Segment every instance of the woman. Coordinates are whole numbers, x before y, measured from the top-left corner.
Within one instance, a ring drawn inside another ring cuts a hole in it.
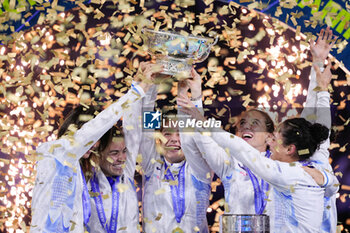
[[[144,95],[143,90],[147,91],[150,85],[142,82],[128,91],[124,96],[93,118],[95,112],[93,109],[88,110],[88,114],[83,114],[86,112],[83,107],[79,107],[85,111],[81,112],[78,108],[66,121],[61,129],[63,130],[58,140],[44,143],[37,148],[37,152],[39,157],[37,165],[37,173],[32,202],[32,215],[31,232],[50,232],[54,233],[61,232],[84,232],[84,226],[89,220],[91,210],[89,203],[89,196],[79,162],[80,158],[89,156],[89,150],[121,117],[130,104],[141,99]],[[84,118],[93,119],[86,122],[82,122]]]
[[[187,157],[194,158],[201,158],[200,154],[194,154],[188,155],[182,145],[183,141],[180,140],[179,129],[175,127],[167,128],[163,127],[160,132],[149,131],[139,132],[139,134],[143,133],[140,148],[140,154],[142,155],[143,181],[143,230],[146,232],[209,232],[206,216],[206,212],[209,202],[211,176],[202,171],[209,167],[203,159],[194,162],[188,160]],[[157,93],[157,88],[155,85],[147,92],[142,104],[143,110],[153,111]],[[150,72],[154,69],[155,64],[147,63],[143,63],[144,69]],[[192,76],[200,84],[200,77],[193,68]],[[195,98],[192,103],[196,104],[197,94],[202,95],[200,90],[196,93],[192,93]],[[161,150],[157,150],[159,144],[156,143],[156,138],[161,139]],[[130,131],[125,134],[131,134],[136,131]],[[201,102],[200,97],[197,102]],[[138,127],[135,124],[133,128]]]
[[[193,139],[195,140],[199,148],[211,167],[220,177],[223,181],[225,188],[225,193],[226,201],[231,208],[225,208],[229,213],[250,214],[254,213],[261,214],[266,204],[266,198],[265,194],[269,186],[267,185],[246,168],[242,171],[242,166],[231,158],[220,156],[223,154],[212,139],[210,138],[197,135]],[[238,126],[239,130],[241,124],[245,129],[238,131],[238,135],[243,136],[246,141],[261,152],[266,148],[266,134],[260,132],[260,136],[256,135],[256,129],[259,131],[267,131],[269,124],[266,117],[261,112],[254,110],[255,114],[251,114],[251,119],[243,119]],[[180,104],[186,109],[186,105],[189,104],[179,99]],[[273,214],[270,210],[266,210],[269,215]],[[321,40],[327,40],[327,32],[325,38]],[[325,49],[325,51],[329,50],[331,46],[327,45],[330,47]],[[329,153],[326,149],[326,152],[322,152],[321,154]],[[255,140],[259,141],[259,138],[263,139],[256,143]],[[270,194],[269,199],[274,198]],[[274,203],[269,201],[268,205]],[[319,45],[320,40],[319,40],[316,46]],[[314,160],[317,157],[315,153]],[[249,122],[248,126],[244,126]],[[242,182],[246,179],[246,183]],[[329,108],[329,103],[326,102]],[[242,117],[245,118],[245,113]],[[265,126],[261,123],[266,123]],[[265,134],[265,144],[264,141],[264,136]],[[259,117],[261,121],[258,121]]]
[[[107,147],[99,153],[99,166],[95,169],[93,174],[87,185],[89,191],[95,194],[90,196],[91,210],[91,216],[88,225],[90,232],[98,233],[111,232],[128,232],[132,233],[140,231],[139,220],[139,214],[138,203],[134,181],[134,176],[138,149],[139,139],[135,139],[125,138],[120,129],[113,127],[111,136]],[[124,119],[128,118],[124,113]],[[127,145],[134,143],[131,147]],[[123,123],[125,126],[125,119]]]

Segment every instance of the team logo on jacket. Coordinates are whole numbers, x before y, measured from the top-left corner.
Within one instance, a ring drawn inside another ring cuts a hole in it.
[[[143,128],[146,129],[160,129],[161,123],[161,114],[158,110],[156,111],[144,111],[143,114]]]

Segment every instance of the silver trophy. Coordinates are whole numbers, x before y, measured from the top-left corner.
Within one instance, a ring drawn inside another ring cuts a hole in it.
[[[157,63],[163,65],[164,69],[162,73],[169,75],[175,75],[180,74],[184,76],[189,76],[193,64],[204,61],[209,55],[212,46],[216,44],[218,37],[214,39],[210,38],[191,36],[185,36],[175,32],[159,31],[148,29],[142,29],[143,34],[142,36],[150,54],[155,56]]]
[[[220,217],[220,233],[269,233],[270,231],[269,216],[265,215],[241,215],[229,214],[225,214],[221,216]]]

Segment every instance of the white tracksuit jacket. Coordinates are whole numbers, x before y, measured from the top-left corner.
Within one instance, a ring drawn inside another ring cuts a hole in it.
[[[127,149],[127,156],[123,173],[120,177],[119,202],[117,226],[117,232],[131,233],[140,232],[139,219],[139,214],[138,201],[136,191],[136,187],[134,183],[134,178],[136,162],[136,158],[138,153],[141,139],[141,135],[133,133],[140,130],[137,117],[142,113],[140,108],[142,99],[138,99],[132,103],[130,108],[126,111],[124,109],[123,118],[123,128],[125,144]],[[99,184],[100,191],[103,196],[103,205],[107,222],[109,225],[112,209],[112,189],[104,173],[101,170],[96,173]],[[88,225],[91,233],[105,233],[106,231],[101,224],[97,212],[95,201],[91,196],[90,201],[92,208],[91,218]],[[145,94],[142,89],[136,85],[136,82],[133,82],[133,87],[134,85],[143,97]],[[92,191],[91,186],[91,180],[89,180],[88,187],[89,191]]]
[[[141,98],[142,88],[136,86],[138,92],[132,89],[126,94],[99,114],[93,119],[83,125],[81,129],[77,130],[73,137],[63,137],[54,141],[44,143],[37,148],[39,159],[37,163],[37,173],[32,202],[32,219],[30,232],[40,232],[51,233],[69,232],[84,233],[84,226],[82,200],[83,182],[79,160],[100,138],[106,132],[119,120],[127,107],[132,103]]]
[[[209,137],[205,137],[198,134],[192,138],[198,148],[192,147],[192,155],[195,150],[199,150],[212,169],[221,179],[225,188],[225,196],[226,204],[225,212],[233,214],[255,214],[254,191],[252,183],[246,171],[242,168],[242,164],[234,158],[227,156],[226,152],[222,148],[218,148],[218,144]],[[319,150],[315,152],[311,159],[314,165],[322,171],[324,167],[318,165],[325,164],[329,166],[324,173],[325,179],[326,193],[336,194],[338,187],[338,182],[335,176],[332,174],[328,159],[329,154],[327,149],[329,145],[329,142],[325,142],[321,146]],[[329,232],[330,227],[329,222],[333,223],[332,230],[335,230],[336,220],[336,209],[332,207],[331,209],[328,208],[324,210],[324,218],[322,226],[326,226],[325,231]],[[270,215],[271,225],[274,225],[275,218],[279,217],[274,215],[280,212],[280,206],[275,206],[273,199],[277,195],[269,195],[265,213]],[[317,103],[318,109],[322,109],[323,113],[327,113],[327,105],[329,110],[329,98],[326,93],[323,94],[319,93],[318,96],[320,96]],[[316,102],[310,104],[310,99],[314,99],[316,101],[316,93],[313,91],[314,87],[309,88],[305,112],[310,111],[308,107],[313,106],[312,110],[316,112]],[[323,114],[327,119],[317,121],[326,125],[328,125],[325,121],[329,118],[329,126],[330,124],[330,114]],[[315,73],[312,69],[311,80],[315,80]],[[325,206],[329,198],[325,197]],[[319,112],[317,120],[321,118],[320,113]],[[262,152],[260,156],[265,156],[265,152]],[[260,184],[261,181],[258,175],[257,179]],[[189,139],[188,141],[190,146],[192,144]],[[333,219],[329,218],[330,213]],[[311,112],[311,113],[316,115],[316,113]]]
[[[209,197],[211,188],[210,184],[212,176],[202,173],[202,166],[194,166],[192,156],[188,160],[186,154],[186,149],[183,148],[186,160],[176,164],[167,164],[174,175],[185,162],[185,210],[180,223],[177,223],[173,209],[173,204],[171,190],[169,182],[165,180],[165,166],[164,161],[161,155],[156,152],[156,143],[154,137],[154,132],[143,132],[140,148],[140,153],[142,156],[142,165],[144,173],[143,180],[143,228],[144,232],[168,233],[179,227],[184,232],[208,232],[208,228],[206,216],[206,211],[209,204]],[[149,109],[153,109],[157,93],[157,87],[153,86],[146,94],[146,98],[143,99],[143,107]],[[208,166],[202,158],[204,162],[203,166]]]
[[[314,91],[317,85],[316,78],[316,74],[314,68],[311,68],[310,80],[308,90],[308,94],[306,100],[305,106],[301,116],[305,118],[312,123],[319,123],[325,126],[329,129],[331,128],[331,116],[329,100],[329,93],[323,92],[318,92],[318,93]],[[331,175],[332,176],[325,177],[328,184],[325,184],[326,188],[325,192],[324,205],[324,210],[322,223],[320,232],[325,233],[335,233],[336,231],[337,221],[336,194],[339,189],[339,183],[336,177]],[[314,153],[314,154],[311,158],[311,160],[315,166],[321,170],[325,170],[330,173],[333,173],[333,170],[329,162],[329,153],[328,149],[330,145],[329,139],[320,145],[320,149]],[[320,67],[321,71],[324,68]]]

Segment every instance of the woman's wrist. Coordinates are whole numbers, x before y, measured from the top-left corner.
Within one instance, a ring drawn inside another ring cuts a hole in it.
[[[315,60],[314,59],[313,64],[321,68],[324,67],[324,62],[320,60]]]
[[[192,96],[190,99],[192,101],[198,101],[202,99],[202,94],[200,93],[201,94],[193,95]]]

